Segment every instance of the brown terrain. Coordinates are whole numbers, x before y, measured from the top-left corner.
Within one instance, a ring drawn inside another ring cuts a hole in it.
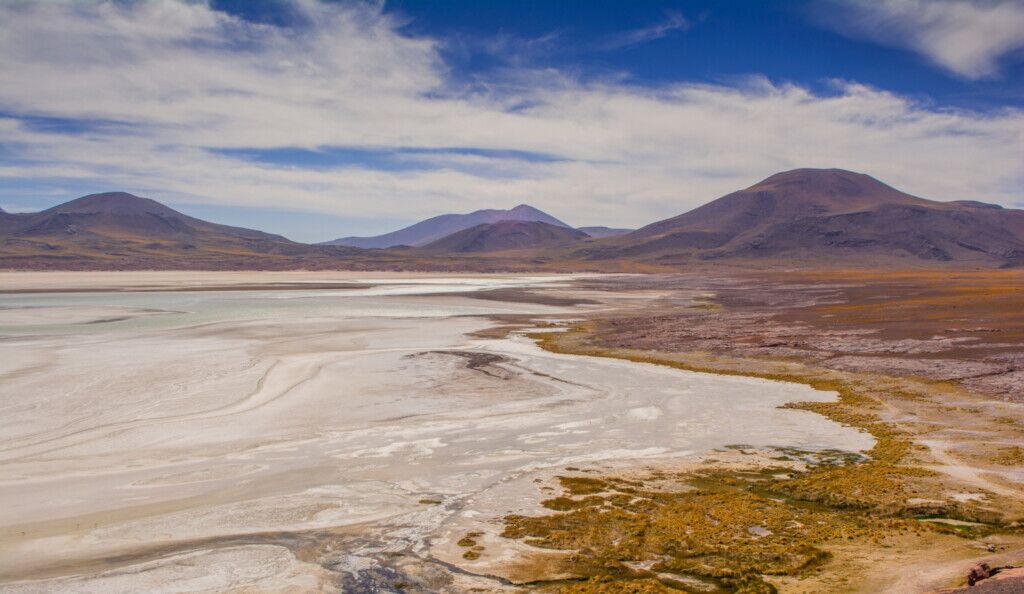
[[[709,296],[703,307],[668,308],[664,313],[606,319],[599,325],[603,345],[618,348],[682,351],[784,360],[791,358],[842,371],[877,373],[955,383],[976,392],[1002,399],[1024,402],[1024,271],[958,272],[907,271],[882,273],[865,270],[752,274],[672,276],[671,281],[645,280],[654,289],[664,281],[672,291],[707,291]]]
[[[551,515],[507,517],[504,537],[524,540],[540,550],[577,550],[558,564],[543,556],[520,571],[578,576],[572,584],[550,588],[559,592],[961,592],[1024,592],[1024,342],[1024,270],[956,272],[851,270],[770,272],[708,269],[699,273],[585,279],[573,294],[600,299],[600,295],[645,295],[644,299],[604,299],[606,306],[562,332],[536,335],[543,347],[560,352],[619,358],[698,371],[800,382],[841,394],[837,404],[792,404],[871,433],[878,440],[866,459],[812,463],[794,472],[792,453],[745,451],[749,464],[737,468],[734,451],[689,469],[650,469],[616,477],[566,471],[558,498],[541,491]],[[979,562],[1003,570],[967,589],[967,576]],[[768,527],[750,534],[746,525]]]

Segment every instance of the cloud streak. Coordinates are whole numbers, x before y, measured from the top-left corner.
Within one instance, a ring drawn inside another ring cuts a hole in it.
[[[986,114],[938,109],[877,89],[839,80],[827,95],[755,77],[734,85],[676,84],[649,89],[617,81],[585,81],[558,71],[519,69],[468,90],[451,81],[437,40],[403,34],[400,24],[374,6],[325,4],[304,0],[295,5],[305,24],[300,30],[246,22],[199,3],[159,0],[144,3],[0,4],[0,114],[1,177],[20,184],[93,185],[131,191],[178,204],[194,203],[282,209],[365,218],[417,217],[528,202],[574,224],[639,225],[681,212],[778,171],[795,167],[838,166],[867,172],[913,193],[940,199],[973,198],[1008,204],[1018,201],[1024,182],[1017,155],[1024,151],[1024,113],[1014,109]],[[334,167],[251,158],[275,150],[351,153],[360,157]],[[22,203],[7,191],[2,200]],[[416,166],[388,167],[397,160]]]
[[[840,0],[819,11],[818,16],[831,27],[849,36],[871,40],[881,44],[909,49],[923,55],[940,67],[967,79],[980,79],[998,75],[1000,59],[1024,48],[1024,4],[1016,0]]]
[[[642,44],[666,37],[676,31],[684,31],[690,28],[691,24],[682,13],[675,11],[665,13],[665,18],[661,21],[649,26],[623,32],[609,40],[601,48],[605,50],[615,50]]]

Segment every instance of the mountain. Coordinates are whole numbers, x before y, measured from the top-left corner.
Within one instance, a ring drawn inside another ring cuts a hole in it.
[[[903,260],[953,261],[1006,266],[1024,263],[1024,212],[972,201],[938,202],[919,198],[899,191],[867,175],[838,169],[800,169],[776,174],[748,188],[727,195],[681,215],[652,224],[622,236],[610,238],[576,254],[591,259],[628,258],[670,264],[680,263],[695,258],[705,260],[728,258],[775,258],[781,261],[857,261],[874,264]]]
[[[589,226],[585,227],[580,227],[576,229],[581,231],[594,238],[602,238],[623,235],[634,231],[634,229],[620,228],[614,228],[603,226]]]
[[[494,223],[486,223],[462,230],[430,243],[422,248],[427,251],[454,253],[468,253],[491,252],[533,248],[562,246],[589,237],[586,233],[566,226],[559,226],[537,221],[523,221],[507,220]]]
[[[196,241],[249,242],[264,242],[268,247],[277,244],[284,246],[293,243],[283,237],[249,229],[214,224],[185,215],[153,200],[121,192],[111,192],[85,196],[40,212],[21,216],[21,223],[15,233],[20,237],[51,238],[83,244],[103,238],[125,242],[138,241],[149,242],[158,240],[187,243]]]
[[[337,245],[308,245],[256,230],[221,225],[191,217],[155,201],[121,192],[88,195],[37,213],[0,213],[0,269],[175,269],[256,270],[260,269],[533,270],[667,270],[717,262],[743,266],[780,266],[808,268],[835,266],[897,267],[942,264],[965,267],[1024,267],[1024,211],[968,200],[939,202],[909,195],[864,174],[836,169],[799,169],[778,174],[684,213],[625,234],[607,235],[620,230],[592,229],[596,238],[528,206],[436,217],[390,235],[395,242],[420,244],[406,249],[368,250]],[[463,228],[474,216],[487,220]],[[511,215],[525,220],[488,220]]]
[[[490,209],[480,210],[466,214],[447,214],[433,217],[394,232],[372,237],[347,237],[327,242],[321,245],[339,245],[363,248],[384,248],[402,245],[420,247],[449,235],[478,225],[508,220],[529,221],[537,221],[560,227],[569,227],[565,223],[525,203],[508,210]]]
[[[6,214],[0,217],[0,266],[93,268],[134,268],[231,267],[242,265],[259,268],[280,264],[283,260],[342,255],[347,248],[319,248],[290,241],[283,237],[255,230],[216,224],[185,215],[153,200],[122,192],[110,192],[85,196],[37,213]]]
[[[13,213],[9,213],[1,209],[0,210],[0,234],[2,234],[6,231],[16,226],[19,216]]]

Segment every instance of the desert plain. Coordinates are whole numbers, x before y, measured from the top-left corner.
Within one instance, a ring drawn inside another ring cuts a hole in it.
[[[924,591],[957,587],[973,562],[1012,564],[1024,559],[1024,464],[1020,359],[1024,330],[1020,272],[916,273],[878,277],[854,271],[772,274],[718,272],[668,275],[467,275],[323,272],[230,273],[214,272],[0,273],[0,557],[0,592],[267,592],[670,591],[725,592]]]

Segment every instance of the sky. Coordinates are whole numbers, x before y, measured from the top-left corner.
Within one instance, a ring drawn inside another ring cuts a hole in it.
[[[780,171],[803,167],[836,167],[864,172],[911,194],[938,200],[970,199],[1024,208],[1024,0],[698,0],[673,2],[585,0],[397,0],[380,2],[309,0],[111,0],[43,1],[0,0],[0,207],[12,213],[40,210],[88,193],[118,190],[154,198],[188,214],[221,223],[259,228],[305,242],[387,232],[436,214],[530,204],[572,224],[636,227],[686,211]]]

